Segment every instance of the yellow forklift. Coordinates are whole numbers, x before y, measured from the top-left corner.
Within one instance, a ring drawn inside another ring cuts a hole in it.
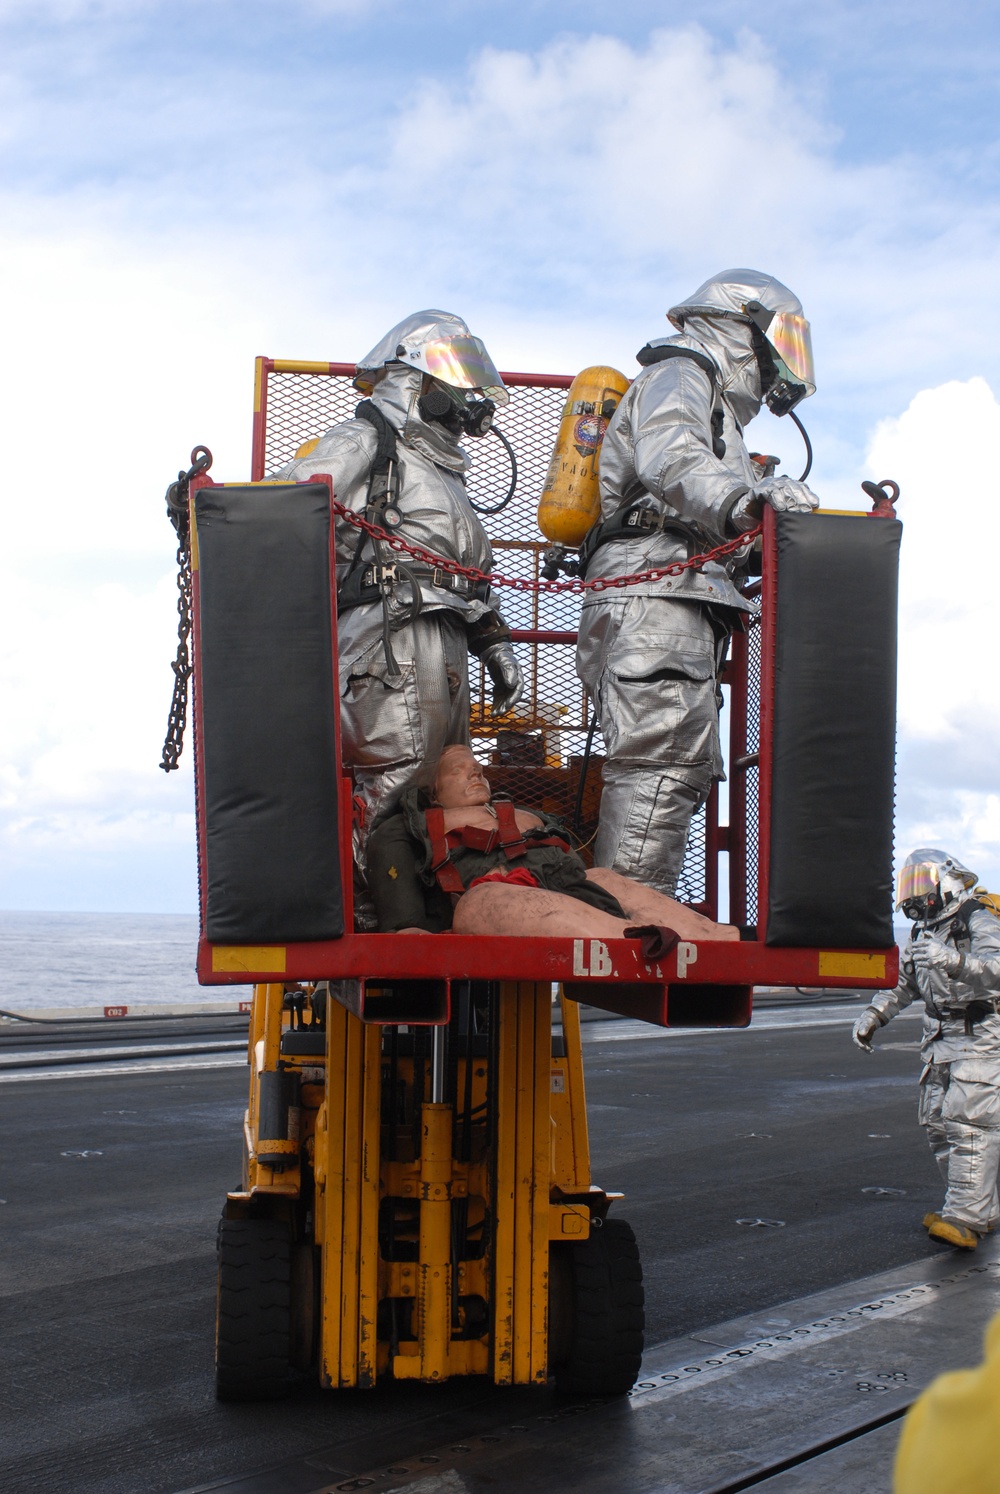
[[[579,1003],[664,1026],[747,1026],[754,985],[880,987],[895,982],[897,956],[881,882],[890,885],[897,523],[883,487],[874,525],[857,515],[767,516],[762,541],[759,614],[737,635],[721,683],[728,696],[728,825],[714,793],[694,824],[678,896],[717,918],[720,857],[728,858],[728,919],[758,926],[748,942],[685,942],[653,959],[636,939],[420,937],[355,928],[351,781],[340,766],[333,513],[341,513],[329,478],[288,485],[272,477],[306,440],[353,413],[352,365],[258,359],[251,481],[215,483],[203,447],[167,494],[179,540],[181,641],[164,767],[177,764],[192,673],[202,929],[197,966],[203,984],[253,986],[242,1187],[227,1196],[218,1235],[217,1394],[226,1401],[279,1397],[314,1376],[326,1388],[372,1387],[382,1380],[487,1376],[498,1385],[548,1384],[573,1394],[623,1395],[637,1380],[643,1344],[643,1281],[636,1240],[610,1192],[591,1180]],[[573,534],[537,535],[535,513],[560,429],[590,420],[587,481],[594,485],[598,442],[625,382],[597,369],[594,390],[555,375],[506,374],[505,449],[516,452],[523,494],[512,503],[501,451],[479,463],[470,495],[492,508],[493,583],[512,587],[506,612],[528,687],[516,720],[490,721],[482,667],[472,660],[472,738],[495,791],[570,821],[584,845],[597,824],[601,766],[588,704],[572,667],[581,582],[558,581]],[[818,878],[833,876],[853,895],[817,924]],[[802,752],[835,716],[838,729],[828,772]],[[813,654],[799,661],[776,643],[779,613],[784,637],[809,639]],[[837,679],[853,703],[845,717]]]
[[[578,1004],[561,999],[562,1030],[553,1034],[550,983],[462,982],[455,991],[449,1021],[443,1025],[367,1024],[330,996],[326,982],[298,987],[272,983],[256,987],[250,1028],[251,1098],[245,1124],[246,1173],[242,1190],[229,1196],[219,1233],[218,1393],[227,1399],[281,1395],[306,1372],[332,1387],[369,1387],[385,1376],[441,1382],[455,1375],[489,1375],[498,1385],[555,1383],[567,1391],[602,1395],[628,1391],[638,1375],[643,1339],[643,1277],[631,1227],[607,1211],[616,1197],[591,1184]]]

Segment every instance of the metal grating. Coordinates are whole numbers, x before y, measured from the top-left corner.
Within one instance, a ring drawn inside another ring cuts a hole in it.
[[[264,476],[269,477],[294,457],[296,450],[305,440],[321,435],[334,425],[351,417],[361,397],[347,378],[325,374],[273,372],[267,378],[267,411],[264,452]]]
[[[596,833],[603,748],[599,728],[595,730],[586,785],[580,783],[589,719],[588,701],[575,673],[573,645],[548,642],[515,644],[526,685],[524,698],[511,716],[496,724],[489,713],[491,684],[480,664],[470,656],[471,728],[475,753],[489,768],[494,789],[522,803],[554,813],[571,825],[586,843]],[[537,578],[546,542],[538,530],[536,512],[565,401],[565,389],[529,384],[509,386],[510,403],[498,412],[497,423],[514,450],[518,468],[517,490],[508,506],[482,519],[494,549],[494,575]],[[345,374],[273,371],[266,375],[266,415],[263,446],[265,476],[271,476],[293,457],[299,445],[351,416],[360,397]],[[577,632],[581,602],[579,596],[500,589],[504,617],[513,631]],[[510,482],[510,460],[500,440],[492,436],[465,443],[473,464],[467,481],[470,499],[479,509],[494,509],[504,501]],[[677,896],[700,903],[705,895],[705,810],[694,820]]]
[[[691,822],[684,862],[678,880],[675,895],[680,902],[703,903],[706,897],[706,808],[702,807]]]

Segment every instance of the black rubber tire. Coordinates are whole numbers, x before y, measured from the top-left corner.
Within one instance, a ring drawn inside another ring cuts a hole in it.
[[[218,1291],[216,1345],[216,1395],[222,1401],[270,1400],[286,1396],[298,1382],[290,1366],[291,1342],[291,1237],[288,1225],[278,1220],[221,1220],[218,1237]]]
[[[633,1230],[625,1220],[609,1218],[584,1241],[555,1247],[562,1259],[554,1263],[567,1286],[569,1318],[564,1357],[550,1366],[559,1392],[577,1395],[620,1395],[631,1389],[639,1375],[644,1339],[644,1300],[641,1264]]]

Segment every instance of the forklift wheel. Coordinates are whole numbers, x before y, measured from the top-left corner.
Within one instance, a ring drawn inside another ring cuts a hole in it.
[[[287,1395],[297,1382],[290,1366],[291,1342],[291,1236],[286,1223],[266,1219],[224,1220],[220,1222],[218,1240],[218,1292],[216,1346],[216,1395],[223,1401],[271,1400]]]
[[[608,1218],[599,1229],[595,1219],[588,1239],[571,1244],[557,1245],[552,1250],[551,1290],[552,1356],[551,1370],[558,1391],[571,1394],[606,1395],[626,1394],[634,1384],[640,1371],[644,1323],[642,1271],[634,1233],[625,1220]]]

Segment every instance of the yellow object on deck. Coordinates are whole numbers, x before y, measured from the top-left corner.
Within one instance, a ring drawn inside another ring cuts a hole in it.
[[[629,385],[629,379],[610,366],[591,366],[578,373],[568,391],[557,438],[538,509],[538,522],[541,532],[553,543],[573,547],[579,545],[600,514],[598,463],[600,447],[609,422]]]
[[[894,1494],[944,1494],[948,1490],[962,1490],[972,1494],[997,1494],[1000,1489],[1000,1468],[997,1457],[997,1427],[1000,1416],[1000,1314],[996,1315],[986,1331],[985,1360],[978,1368],[947,1373],[937,1377],[918,1399],[905,1420],[896,1456],[893,1487]]]

